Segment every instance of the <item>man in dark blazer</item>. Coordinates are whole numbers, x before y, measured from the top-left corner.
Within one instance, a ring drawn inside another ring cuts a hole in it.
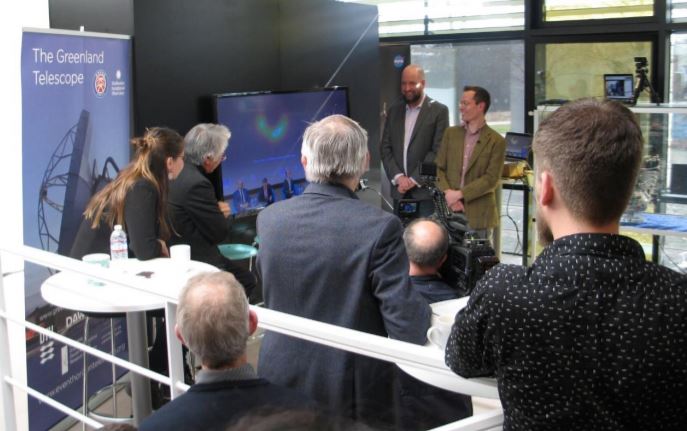
[[[257,315],[250,309],[242,287],[232,275],[224,272],[213,272],[198,275],[190,279],[180,295],[177,310],[176,336],[201,362],[201,369],[196,375],[196,381],[187,392],[165,405],[141,423],[139,431],[154,430],[176,431],[197,430],[225,430],[229,424],[257,409],[298,409],[315,407],[314,403],[303,395],[293,390],[281,387],[259,377],[247,361],[246,346],[248,336],[255,332],[257,325]]]
[[[449,124],[448,107],[424,95],[425,79],[423,69],[411,63],[402,72],[401,90],[403,95],[403,100],[389,108],[387,115],[381,145],[381,156],[385,171],[392,184],[392,196],[396,204],[401,198],[422,200],[419,211],[421,216],[431,215],[435,210],[428,190],[420,188],[420,169],[422,162],[434,162],[444,131]]]
[[[174,232],[169,241],[170,245],[187,244],[191,246],[191,259],[204,262],[233,273],[249,294],[256,286],[256,279],[251,273],[222,256],[217,246],[228,236],[228,218],[230,214],[229,205],[223,201],[217,201],[212,184],[203,173],[210,173],[217,169],[224,159],[230,133],[225,126],[213,124],[198,124],[188,132],[185,138],[185,165],[178,177],[169,183],[168,211]]]
[[[258,216],[257,227],[261,242],[256,264],[262,281],[265,306],[272,309],[344,327],[414,343],[424,343],[431,316],[430,308],[420,295],[409,287],[408,262],[402,240],[402,226],[398,218],[357,199],[354,191],[369,162],[366,132],[354,120],[335,114],[313,124],[304,133],[301,159],[309,184],[303,194],[265,208]],[[332,411],[382,428],[393,426],[394,409],[392,385],[396,365],[268,331],[263,341],[259,361],[259,372],[271,381],[300,390]]]
[[[450,127],[445,131],[436,161],[439,188],[444,191],[447,203],[454,212],[464,212],[470,228],[476,231],[479,237],[491,239],[493,230],[499,223],[499,212],[496,200],[496,191],[499,186],[504,163],[506,146],[505,140],[501,135],[486,124],[485,115],[490,105],[490,94],[483,88],[475,86],[466,86],[460,101],[460,109],[463,125]]]

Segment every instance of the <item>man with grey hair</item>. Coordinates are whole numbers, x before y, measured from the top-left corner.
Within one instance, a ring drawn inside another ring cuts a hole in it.
[[[409,286],[407,257],[402,242],[402,227],[398,218],[357,199],[354,191],[368,165],[367,134],[354,120],[335,114],[310,125],[303,136],[301,160],[309,184],[302,195],[276,203],[259,213],[257,224],[261,244],[256,263],[262,280],[265,304],[268,308],[335,325],[415,343],[424,343],[431,313],[427,303]],[[394,414],[392,391],[394,365],[303,340],[268,332],[262,344],[259,367],[262,373],[274,382],[299,389],[332,411],[380,427],[391,426]]]
[[[251,365],[247,361],[246,348],[247,338],[257,329],[257,315],[249,307],[243,288],[231,274],[224,272],[202,273],[190,279],[180,294],[177,310],[176,336],[200,360],[201,369],[197,374],[195,384],[184,394],[165,405],[140,424],[139,431],[152,430],[225,430],[228,424],[257,408],[302,408],[315,406],[312,402],[296,391],[275,385],[257,376]]]
[[[168,245],[185,244],[191,245],[191,259],[212,264],[220,269],[233,273],[249,295],[256,286],[255,277],[247,270],[233,263],[228,259],[221,255],[217,247],[228,235],[228,217],[230,213],[229,205],[223,201],[217,201],[213,185],[206,176],[215,171],[226,157],[225,153],[231,133],[224,125],[203,123],[195,126],[185,135],[185,165],[178,177],[169,183],[168,211],[174,231]]]

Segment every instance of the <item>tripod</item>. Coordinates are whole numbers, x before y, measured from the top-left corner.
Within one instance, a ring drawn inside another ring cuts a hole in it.
[[[633,105],[636,103],[640,95],[643,91],[647,89],[649,90],[651,103],[655,103],[657,104],[661,103],[660,97],[656,92],[647,76],[647,71],[645,66],[641,68],[637,68],[636,74],[637,80],[633,95]]]

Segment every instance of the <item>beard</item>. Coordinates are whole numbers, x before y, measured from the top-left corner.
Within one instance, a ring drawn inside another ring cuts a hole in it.
[[[418,92],[414,91],[412,92],[403,94],[404,100],[405,100],[407,104],[412,104],[418,101],[422,96],[422,94]]]
[[[552,243],[554,239],[552,232],[549,225],[541,215],[539,210],[537,210],[536,215],[536,221],[537,233],[538,241],[541,246],[545,247]]]

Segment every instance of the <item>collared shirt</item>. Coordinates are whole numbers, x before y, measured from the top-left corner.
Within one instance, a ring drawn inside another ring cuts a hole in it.
[[[461,181],[461,189],[465,184],[465,176],[468,169],[469,162],[475,147],[479,139],[480,133],[486,122],[482,121],[481,124],[476,124],[477,128],[473,131],[471,131],[471,125],[474,127],[474,125],[467,123],[464,123],[463,126],[465,128],[464,147],[462,168]]]
[[[403,163],[403,167],[406,177],[411,173],[408,171],[407,160],[407,154],[412,134],[414,128],[421,109],[425,99],[424,93],[418,105],[414,107],[412,107],[407,104],[406,105],[405,121],[404,136]]]
[[[530,268],[500,264],[487,273],[474,290],[467,307],[458,313],[446,350],[446,362],[454,372],[465,377],[496,376],[504,412],[504,430],[602,430],[687,429],[687,276],[646,261],[642,248],[635,240],[620,235],[600,234],[578,234],[559,238],[545,249]]]
[[[236,368],[221,369],[217,370],[211,369],[201,369],[196,375],[195,384],[201,384],[214,383],[226,381],[247,380],[257,379],[258,377],[252,366],[248,363]]]

